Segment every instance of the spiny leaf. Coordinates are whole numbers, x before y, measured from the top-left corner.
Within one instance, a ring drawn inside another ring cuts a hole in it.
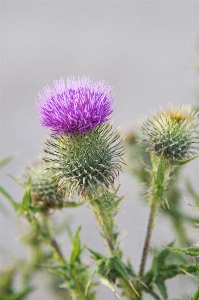
[[[161,186],[164,180],[165,168],[164,156],[161,156],[158,167],[157,174],[156,183],[160,186]]]
[[[20,205],[13,200],[13,199],[7,191],[2,187],[0,187],[0,193],[12,204],[13,208],[17,211],[20,207]]]
[[[23,210],[28,210],[29,207],[31,202],[30,187],[30,177],[26,183],[25,193],[24,194],[22,199],[22,203],[21,205]]]
[[[199,256],[199,247],[191,247],[182,249],[180,248],[174,248],[168,247],[167,249],[171,251],[176,252],[183,253],[189,256]]]
[[[41,265],[42,268],[52,269],[53,271],[53,269],[56,270],[56,269],[67,270],[69,268],[68,265]]]
[[[78,203],[73,201],[66,201],[68,202],[63,202],[62,207],[72,208],[80,206],[84,203],[83,201]]]
[[[26,187],[25,192],[23,196],[22,203],[22,209],[24,210],[28,210],[29,206],[31,202],[30,189],[31,188],[27,188]]]
[[[163,298],[164,299],[168,299],[168,296],[166,286],[164,282],[161,278],[158,277],[155,281],[156,284]]]
[[[11,155],[9,156],[8,156],[4,158],[1,160],[0,161],[0,167],[2,167],[6,164],[10,162],[12,160],[13,160],[14,157]]]
[[[198,282],[199,282],[199,275],[194,275],[187,272],[183,269],[181,269],[182,271],[183,272],[194,279]]]
[[[186,164],[195,159],[199,157],[198,155],[193,157],[192,157],[186,160],[184,160],[176,162],[176,165],[182,165]]]
[[[195,264],[187,265],[182,265],[168,264],[170,265],[163,266],[161,270],[159,272],[159,276],[164,280],[175,277],[176,275],[183,274],[184,276],[185,272],[192,273],[198,272],[197,271],[197,266]]]
[[[156,293],[152,291],[148,291],[146,290],[145,292],[151,295],[152,297],[153,295],[153,298],[157,300],[161,300],[161,299]]]
[[[86,247],[89,252],[93,255],[92,258],[96,260],[104,259],[105,258],[102,254],[92,250],[93,249],[91,249],[87,247]]]
[[[73,263],[76,261],[79,261],[79,257],[81,252],[81,244],[79,236],[79,233],[81,229],[81,225],[77,230],[75,235],[73,239],[73,248],[70,259],[70,262]]]
[[[117,294],[114,288],[108,279],[104,277],[98,275],[99,278],[102,284],[108,288],[120,299],[121,299]]]
[[[125,267],[125,266],[119,258],[115,256],[115,257],[112,258],[113,264],[113,265],[115,269],[121,277],[127,281],[129,281],[129,276]]]
[[[157,258],[161,265],[162,265],[162,264],[166,259],[168,256],[170,252],[168,248],[172,246],[174,243],[175,242],[172,242],[167,245],[169,246],[163,249],[163,250],[158,253]]]
[[[30,209],[33,213],[34,214],[41,211],[44,206],[43,203],[41,203],[35,206],[31,206],[29,207]]]

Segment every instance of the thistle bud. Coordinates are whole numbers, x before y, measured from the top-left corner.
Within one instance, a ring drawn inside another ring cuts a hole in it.
[[[79,195],[86,197],[87,195],[96,194],[99,188],[106,189],[111,185],[121,169],[121,165],[123,161],[121,157],[124,151],[124,148],[118,131],[112,131],[112,126],[106,122],[105,124],[98,126],[92,131],[82,134],[78,134],[71,136],[66,135],[58,136],[54,136],[54,139],[48,140],[46,144],[47,146],[45,152],[49,154],[45,161],[53,163],[52,170],[56,171],[55,175],[53,176],[58,182],[59,189],[65,187],[68,192],[71,196],[76,190]]]
[[[64,190],[59,191],[58,189],[58,185],[56,181],[52,179],[53,173],[53,171],[49,169],[50,165],[43,162],[33,167],[31,171],[30,189],[32,204],[37,204],[42,203],[45,208],[53,208],[58,206],[62,204],[63,203],[64,195]]]
[[[153,153],[157,156],[164,156],[171,164],[175,164],[181,162],[190,158],[194,156],[199,148],[198,146],[199,142],[199,137],[197,117],[197,113],[189,106],[184,106],[180,107],[176,106],[172,106],[167,109],[163,110],[158,114],[154,115],[153,120],[149,120],[145,122],[142,128],[143,133],[148,137],[144,141],[148,146],[147,150]]]

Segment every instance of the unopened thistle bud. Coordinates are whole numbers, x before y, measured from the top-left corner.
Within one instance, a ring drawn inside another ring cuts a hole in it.
[[[49,154],[45,161],[53,163],[52,169],[56,172],[53,178],[57,179],[59,188],[65,187],[71,196],[75,191],[80,195],[85,197],[88,195],[96,195],[98,189],[107,189],[114,181],[121,169],[121,164],[123,163],[122,156],[124,149],[120,135],[120,133],[116,131],[112,131],[112,126],[108,123],[96,127],[94,130],[84,134],[69,136],[65,135],[59,136],[55,136],[54,139],[47,141],[45,152]]]
[[[52,89],[48,86],[45,87],[43,93],[39,93],[39,102],[37,103],[42,125],[48,128],[54,133],[58,135],[66,134],[71,136],[75,134],[81,134],[93,130],[96,126],[104,123],[108,121],[111,114],[113,112],[112,107],[113,97],[112,88],[104,81],[92,82],[88,77],[84,76],[83,78],[78,78],[77,80],[73,77],[67,78],[67,82],[66,86],[63,79],[54,82],[55,89]]]
[[[53,173],[53,171],[49,169],[50,166],[51,165],[43,162],[35,166],[31,169],[30,190],[32,202],[33,205],[37,204],[42,203],[45,208],[53,208],[58,206],[62,204],[64,199],[64,190],[59,191],[58,189],[58,185],[56,181],[52,179]]]
[[[181,162],[190,158],[194,156],[199,148],[199,135],[197,118],[197,113],[189,106],[184,106],[180,107],[176,106],[171,106],[170,108],[163,110],[158,114],[154,115],[153,120],[149,120],[145,122],[142,128],[143,133],[148,137],[144,141],[148,146],[148,151],[152,152],[157,156],[164,156],[171,164],[175,164]]]

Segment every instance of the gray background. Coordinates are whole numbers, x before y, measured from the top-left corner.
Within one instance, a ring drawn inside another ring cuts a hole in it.
[[[115,126],[123,125],[125,131],[138,125],[143,116],[150,115],[150,111],[157,110],[160,104],[174,103],[181,104],[195,104],[194,91],[197,86],[194,73],[194,66],[196,62],[197,35],[199,31],[199,1],[1,1],[2,20],[1,33],[2,38],[1,57],[1,141],[1,156],[16,153],[16,159],[3,169],[1,180],[5,188],[7,188],[15,199],[20,200],[23,191],[5,174],[10,173],[16,175],[20,174],[26,165],[42,152],[40,146],[45,138],[46,131],[39,124],[35,102],[38,93],[47,84],[52,86],[53,80],[67,77],[72,75],[77,76],[87,75],[94,80],[104,79],[112,86],[115,93],[115,107],[114,118]],[[136,269],[138,269],[141,249],[146,228],[148,209],[139,198],[139,187],[126,173],[119,178],[122,183],[121,194],[128,193],[127,198],[122,204],[121,209],[124,213],[119,214],[117,220],[118,227],[122,235],[127,232],[127,236],[120,242],[126,256],[131,258]],[[81,222],[83,226],[81,237],[84,244],[107,253],[104,243],[99,236],[98,229],[89,207],[82,207],[75,211],[69,210],[54,214],[54,220],[73,215],[73,221],[72,226],[74,231]],[[3,205],[6,210],[5,215],[1,215],[1,236],[2,252],[6,247],[15,255],[23,256],[27,254],[17,237],[19,233],[16,217],[4,200]],[[160,247],[172,241],[175,237],[167,220],[161,220],[158,226],[158,219],[151,243]],[[197,285],[189,284],[187,277],[168,281],[170,298],[180,297],[185,291],[190,298]],[[39,280],[39,290],[31,295],[28,299],[32,300],[41,299],[55,299],[46,288],[46,279],[41,276]],[[199,164],[199,159],[189,164],[184,170],[184,176],[190,176],[198,192]],[[115,299],[113,295],[104,287],[100,285],[98,299]],[[67,253],[69,249],[67,236],[63,235],[59,240]],[[190,237],[196,241],[199,237],[194,230],[190,228]],[[7,256],[1,258],[3,264],[10,262],[9,251],[6,251]],[[85,262],[90,262],[89,254],[85,253]]]

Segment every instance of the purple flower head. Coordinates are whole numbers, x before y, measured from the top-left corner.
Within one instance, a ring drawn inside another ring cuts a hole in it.
[[[41,125],[50,128],[52,132],[58,135],[65,134],[71,135],[78,134],[82,134],[86,132],[91,131],[97,126],[108,121],[111,114],[113,112],[112,107],[113,97],[112,88],[104,81],[93,82],[87,77],[85,76],[76,80],[75,77],[67,78],[67,84],[66,86],[63,79],[54,82],[54,90],[47,86],[44,88],[43,93],[38,93],[39,101],[37,105],[41,119]]]

